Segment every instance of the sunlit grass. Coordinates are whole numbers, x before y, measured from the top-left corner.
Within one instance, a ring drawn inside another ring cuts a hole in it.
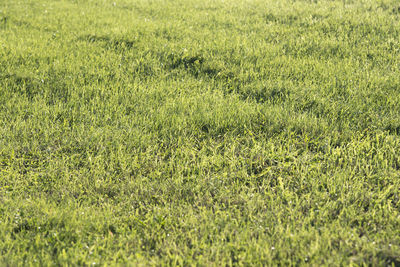
[[[19,1],[3,0],[0,4],[0,265],[170,265],[378,265],[400,265],[400,11],[399,3],[393,0],[331,1],[208,1],[179,0],[71,1]]]

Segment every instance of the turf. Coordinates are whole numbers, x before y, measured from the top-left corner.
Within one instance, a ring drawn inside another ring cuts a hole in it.
[[[349,265],[400,266],[400,4],[394,0],[316,0],[312,1],[264,0],[73,0],[0,0],[0,266],[176,265],[218,266],[227,265],[315,265],[332,266]]]

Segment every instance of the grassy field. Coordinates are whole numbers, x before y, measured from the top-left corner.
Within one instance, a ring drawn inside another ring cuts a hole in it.
[[[131,0],[0,0],[0,266],[169,265],[227,266],[236,265],[347,265],[400,266],[400,3],[396,0]]]

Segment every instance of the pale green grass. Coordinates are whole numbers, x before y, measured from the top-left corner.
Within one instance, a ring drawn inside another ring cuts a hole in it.
[[[400,266],[400,3],[393,0],[293,1],[229,0],[225,1],[163,0],[22,1],[0,0],[0,266],[99,265],[283,265],[347,265]]]

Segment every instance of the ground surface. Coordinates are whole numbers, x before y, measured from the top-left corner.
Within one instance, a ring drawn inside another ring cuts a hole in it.
[[[397,0],[345,0],[341,1],[209,0],[156,0],[28,1],[0,0],[0,265],[93,265],[97,264],[242,265],[281,264],[345,265],[349,264],[400,265],[400,7]]]

